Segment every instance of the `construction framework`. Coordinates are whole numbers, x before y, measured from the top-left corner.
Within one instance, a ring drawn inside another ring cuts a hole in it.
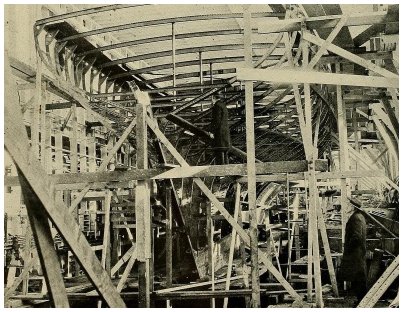
[[[8,278],[5,293],[6,301],[19,299],[50,303],[54,307],[69,307],[72,301],[94,298],[99,307],[129,307],[128,302],[137,301],[139,307],[154,307],[156,301],[165,301],[168,307],[180,300],[209,298],[211,307],[227,307],[230,299],[241,297],[252,307],[261,307],[262,296],[286,295],[294,302],[305,302],[320,308],[325,306],[322,271],[326,266],[334,298],[340,297],[336,273],[343,246],[350,201],[384,189],[397,193],[398,159],[398,73],[393,63],[394,49],[375,46],[377,36],[385,27],[395,34],[398,21],[398,5],[391,5],[374,12],[343,14],[337,5],[271,5],[262,11],[256,6],[240,6],[232,12],[177,16],[102,26],[96,23],[106,14],[118,14],[130,10],[151,10],[150,6],[108,5],[76,9],[71,5],[46,5],[33,26],[36,64],[26,64],[13,56],[12,43],[6,40],[5,77],[5,147],[17,171],[4,179],[6,188],[21,188],[30,226],[25,235],[24,262],[19,275]],[[259,193],[259,185],[270,185],[273,198],[280,193],[286,199],[288,255],[284,269],[280,264],[281,244],[275,242],[273,233],[280,229],[266,217],[262,224],[260,210],[264,204]],[[210,113],[215,102],[224,102],[229,108],[232,143],[228,150],[230,163],[209,164],[214,136],[209,127]],[[207,276],[207,281],[178,285],[173,278],[173,268],[184,241],[199,277]],[[201,219],[205,221],[206,255],[202,264],[189,228],[196,223],[186,210],[186,198],[201,203]],[[358,307],[373,307],[398,275],[398,254],[392,254],[394,259]],[[229,246],[223,278],[217,276],[217,244],[215,237],[218,221],[231,225]],[[339,200],[341,237],[340,251],[335,253],[326,223],[326,208]],[[292,263],[301,257],[300,224],[302,214],[307,231],[305,289],[297,288]],[[180,40],[240,34],[239,43],[175,48]],[[156,34],[127,41],[113,37],[122,31],[168,24],[171,30],[169,35]],[[241,21],[239,29],[224,26],[216,30],[183,32],[183,24],[230,19]],[[67,270],[71,277],[86,276],[89,282],[67,288],[55,242],[56,235],[67,248]],[[162,231],[165,237],[165,272],[162,284],[156,280],[156,235]],[[38,258],[44,279],[42,292],[29,294],[30,273]],[[233,185],[234,193],[231,201],[217,197],[216,178]],[[383,225],[373,214],[366,212],[387,239],[395,242],[399,239],[395,228]],[[166,42],[172,48],[134,54],[129,47]],[[157,221],[153,200],[158,195],[163,204],[166,218]],[[239,50],[241,55],[203,58],[209,52]],[[135,267],[137,271],[137,291],[124,291]],[[382,142],[384,150],[375,155],[362,145]],[[242,255],[241,275],[233,272],[237,247]],[[91,210],[102,219],[103,229],[92,229]],[[368,25],[367,29],[352,39],[349,28]],[[378,136],[374,139],[364,137],[369,122]],[[338,150],[338,167],[328,160],[333,148]],[[117,253],[123,235],[128,243],[125,252]],[[275,283],[264,284],[261,277],[266,271]],[[166,57],[158,65],[145,65],[147,60]],[[198,58],[178,61],[179,56],[196,54]],[[263,225],[266,240],[264,249],[259,236]],[[23,93],[29,98],[23,104],[19,99]],[[324,195],[331,189],[337,189],[338,194]],[[244,210],[248,211],[248,221],[241,217]],[[371,50],[360,47],[370,41]],[[387,158],[386,169],[378,164]],[[220,68],[219,63],[234,65]],[[229,289],[240,284],[242,289]],[[260,38],[275,38],[271,42]]]

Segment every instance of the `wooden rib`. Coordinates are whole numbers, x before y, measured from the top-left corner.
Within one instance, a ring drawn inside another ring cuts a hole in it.
[[[150,53],[150,52],[133,56],[128,57],[119,59],[104,63],[99,68],[105,68],[117,65],[124,64],[137,61],[172,56],[172,51],[170,48],[169,50],[154,52]],[[244,46],[239,43],[233,43],[229,44],[225,44],[205,46],[199,46],[180,49],[176,49],[176,55],[193,54],[191,53],[202,52],[222,51],[227,50],[236,50],[240,49]],[[271,44],[264,41],[253,43],[253,47],[263,49]]]
[[[80,38],[118,31],[119,31],[141,27],[146,27],[165,24],[176,23],[180,23],[192,21],[196,21],[216,19],[224,19],[241,18],[243,13],[225,13],[223,14],[207,14],[203,15],[183,16],[179,16],[171,18],[167,18],[151,20],[112,26],[85,32],[78,34],[69,36],[62,39],[61,41],[69,41]],[[266,12],[261,13],[254,13],[253,18],[272,17],[281,17],[284,15],[280,13]]]

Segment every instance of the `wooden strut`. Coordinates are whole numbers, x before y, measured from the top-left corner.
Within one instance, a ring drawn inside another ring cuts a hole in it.
[[[230,286],[230,281],[232,269],[233,259],[235,247],[236,240],[238,235],[237,234],[235,228],[232,228],[231,237],[231,242],[230,247],[229,258],[227,268],[225,287],[225,290],[229,290]],[[240,183],[236,183],[235,202],[234,217],[237,222],[239,217],[240,211],[240,199],[241,193],[240,195],[241,188]],[[227,308],[228,304],[228,298],[224,298],[223,308]]]
[[[398,277],[399,273],[399,255],[394,260],[388,267],[385,271],[361,301],[357,307],[358,308],[372,308],[376,304],[379,299],[385,292],[394,280]]]
[[[246,232],[238,223],[228,212],[224,207],[200,178],[194,178],[195,183],[202,191],[220,212],[225,218],[236,230],[241,239],[249,246],[250,242],[249,236]],[[147,115],[146,120],[149,127],[154,133],[161,142],[168,150],[172,155],[179,163],[183,167],[190,168],[189,164],[186,161],[164,135],[159,128],[157,123],[149,117]],[[297,299],[301,299],[301,297],[284,278],[280,272],[271,264],[269,258],[264,253],[259,250],[258,255],[260,262],[263,262],[266,267],[288,292],[292,296]]]
[[[108,274],[102,267],[94,252],[85,237],[82,233],[74,217],[67,212],[67,207],[60,199],[56,199],[54,195],[54,186],[48,178],[45,172],[30,150],[29,143],[25,128],[22,122],[22,116],[17,100],[16,102],[17,91],[15,87],[15,82],[12,77],[10,65],[7,56],[5,61],[6,81],[5,95],[8,100],[5,106],[5,146],[10,155],[21,173],[21,178],[26,179],[27,184],[43,206],[44,210],[40,216],[44,221],[47,215],[75,255],[78,260],[99,293],[110,307],[125,307],[125,304],[117,292]],[[16,137],[20,139],[15,140]]]

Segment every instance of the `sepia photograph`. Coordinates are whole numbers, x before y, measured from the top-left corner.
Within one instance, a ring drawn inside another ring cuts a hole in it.
[[[3,308],[399,308],[399,3],[311,3],[252,3],[226,2],[198,4],[172,3],[139,3],[35,4],[3,3],[4,18],[3,189],[3,302]]]

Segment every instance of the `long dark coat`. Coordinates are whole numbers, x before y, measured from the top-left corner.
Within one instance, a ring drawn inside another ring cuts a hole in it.
[[[341,266],[341,278],[346,281],[356,282],[354,281],[362,282],[366,281],[367,277],[366,254],[366,233],[367,231],[366,220],[362,212],[356,210],[351,216],[346,224],[344,249]]]

